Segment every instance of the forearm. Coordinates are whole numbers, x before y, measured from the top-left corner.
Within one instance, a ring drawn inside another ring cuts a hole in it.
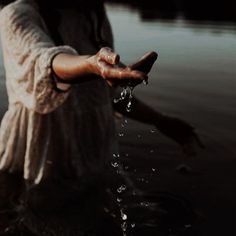
[[[85,78],[85,79],[93,77],[99,77],[106,80],[109,85],[113,85],[113,81],[117,81],[119,84],[122,81],[137,81],[133,83],[140,83],[141,80],[147,79],[147,75],[145,73],[125,67],[126,68],[118,66],[119,60],[119,55],[111,51],[111,49],[105,47],[101,49],[96,54],[91,56],[87,55],[83,56],[77,55],[71,55],[62,53],[55,56],[52,63],[52,67],[54,72],[59,79],[64,83],[79,82]]]
[[[55,74],[60,80],[65,82],[66,83],[70,83],[88,76],[95,76],[95,75],[89,62],[89,58],[92,56],[87,55],[81,56],[77,55],[73,55],[61,53],[53,58],[52,67]]]

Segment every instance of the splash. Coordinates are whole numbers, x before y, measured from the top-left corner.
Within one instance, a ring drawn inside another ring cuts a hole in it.
[[[133,95],[134,86],[127,86],[123,87],[123,88],[120,94],[120,97],[118,98],[113,99],[113,102],[116,103],[117,103],[126,99],[127,99],[128,103],[127,101],[126,110],[127,112],[131,112],[131,107],[132,103]]]

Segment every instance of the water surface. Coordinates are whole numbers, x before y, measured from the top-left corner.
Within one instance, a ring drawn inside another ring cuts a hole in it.
[[[192,200],[204,223],[200,227],[200,235],[235,235],[236,189],[235,173],[236,163],[236,141],[235,137],[236,125],[236,28],[235,22],[217,21],[190,21],[179,15],[172,19],[161,19],[161,17],[154,19],[141,18],[140,9],[111,5],[107,7],[114,34],[116,50],[120,54],[123,61],[127,63],[131,63],[147,51],[154,50],[158,52],[159,58],[150,75],[149,86],[138,86],[134,92],[136,96],[149,104],[156,109],[182,118],[195,126],[202,140],[206,144],[206,149],[200,150],[197,157],[193,159],[186,159],[182,157],[177,146],[169,140],[159,134],[150,134],[150,127],[129,121],[124,135],[120,137],[122,152],[130,154],[124,158],[126,163],[130,166],[130,171],[142,176],[149,180],[149,184],[140,183],[140,177],[136,181],[138,185],[142,185],[144,189],[172,192]],[[192,173],[184,177],[174,169],[182,162],[187,163],[192,169]],[[157,169],[156,174],[150,178],[150,171],[153,166]],[[150,15],[147,8],[146,16],[155,14],[155,8]],[[212,19],[210,11],[207,19]]]
[[[235,137],[236,123],[234,122],[236,115],[236,25],[224,23],[205,22],[204,24],[189,22],[181,18],[167,21],[163,20],[159,20],[147,22],[142,22],[137,11],[133,11],[125,7],[121,7],[108,6],[108,11],[114,34],[116,50],[125,62],[130,63],[147,51],[154,50],[158,52],[159,58],[150,75],[150,83],[148,87],[142,86],[136,89],[136,95],[156,108],[160,108],[164,111],[173,113],[185,118],[194,124],[205,134],[232,148],[236,142]]]

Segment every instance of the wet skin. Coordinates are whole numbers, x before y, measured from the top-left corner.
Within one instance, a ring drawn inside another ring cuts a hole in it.
[[[109,85],[112,85],[112,81],[117,84],[136,80],[136,83],[139,83],[143,80],[147,80],[147,73],[137,70],[128,66],[124,66],[120,61],[120,56],[112,51],[110,48],[104,47],[99,50],[96,54],[91,56],[90,55],[80,56],[82,55],[58,54],[54,59],[52,65],[55,73],[64,83],[79,82],[86,77],[97,76],[107,81]],[[147,63],[145,57],[143,62]],[[151,53],[154,54],[154,52]]]

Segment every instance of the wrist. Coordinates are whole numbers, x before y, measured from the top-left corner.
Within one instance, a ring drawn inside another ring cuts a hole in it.
[[[94,55],[92,56],[87,56],[86,61],[86,65],[88,66],[86,66],[88,74],[93,75],[100,75],[100,73],[98,69],[98,66],[97,65],[95,56]]]

